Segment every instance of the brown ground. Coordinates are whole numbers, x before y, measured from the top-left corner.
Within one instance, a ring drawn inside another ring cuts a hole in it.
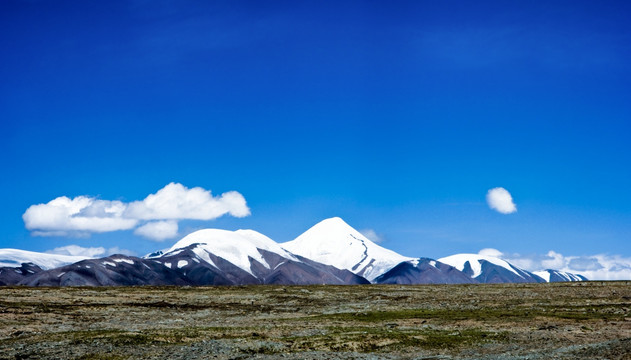
[[[134,359],[138,358],[173,359],[211,358],[226,359],[246,358],[347,359],[631,359],[631,282],[586,282],[580,283],[536,284],[391,286],[384,285],[332,286],[162,287],[76,288],[36,288],[10,287],[0,288],[0,359],[48,358],[53,359]]]

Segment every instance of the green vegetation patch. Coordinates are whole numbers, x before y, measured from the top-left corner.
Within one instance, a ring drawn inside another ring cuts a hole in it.
[[[291,349],[295,351],[310,351],[314,350],[329,351],[349,351],[366,352],[399,350],[411,347],[429,349],[456,349],[460,347],[492,342],[508,342],[508,336],[507,332],[493,332],[476,329],[452,330],[424,329],[397,329],[366,327],[330,327],[324,334],[286,338],[282,339],[291,343]]]
[[[532,320],[537,317],[543,317],[582,320],[598,319],[603,320],[623,320],[626,313],[613,311],[610,307],[561,307],[547,306],[545,307],[529,308],[519,307],[509,308],[447,309],[413,309],[344,313],[318,315],[317,318],[324,318],[334,320],[364,322],[383,322],[408,319],[436,319],[447,321],[476,320],[476,321],[509,319],[516,321]]]

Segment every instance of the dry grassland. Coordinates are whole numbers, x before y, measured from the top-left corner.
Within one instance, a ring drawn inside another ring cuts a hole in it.
[[[338,286],[163,287],[73,288],[36,288],[10,287],[0,288],[0,359],[46,358],[51,359],[206,359],[277,358],[318,359],[631,359],[631,282],[585,282],[579,283],[535,284],[390,286],[384,285]]]

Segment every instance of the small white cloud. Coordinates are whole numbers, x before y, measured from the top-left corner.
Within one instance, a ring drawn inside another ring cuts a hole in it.
[[[360,233],[370,240],[374,242],[375,243],[379,243],[383,241],[384,240],[383,236],[377,233],[372,229],[365,229],[360,231]]]
[[[481,250],[478,252],[479,255],[495,257],[500,258],[503,256],[503,253],[500,251],[496,249],[490,248],[486,248]]]
[[[234,190],[213,198],[211,192],[200,187],[188,188],[178,183],[170,183],[156,193],[148,196],[143,200],[130,203],[125,213],[126,217],[145,220],[173,220],[182,219],[211,220],[227,214],[237,217],[244,217],[250,215],[250,211],[243,196]]]
[[[496,187],[488,191],[486,197],[487,202],[490,208],[499,212],[503,214],[508,214],[516,212],[517,208],[513,201],[511,194],[505,189],[501,187]]]
[[[152,240],[157,241],[164,241],[164,240],[176,237],[178,233],[178,226],[177,222],[172,220],[166,221],[158,221],[150,222],[146,224],[135,229],[134,234],[139,235]]]

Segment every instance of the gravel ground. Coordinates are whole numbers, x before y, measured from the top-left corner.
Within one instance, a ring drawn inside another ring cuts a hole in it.
[[[579,283],[533,284],[418,285],[302,286],[56,288],[0,287],[0,359],[279,359],[551,359],[631,359],[631,282],[583,282]]]

